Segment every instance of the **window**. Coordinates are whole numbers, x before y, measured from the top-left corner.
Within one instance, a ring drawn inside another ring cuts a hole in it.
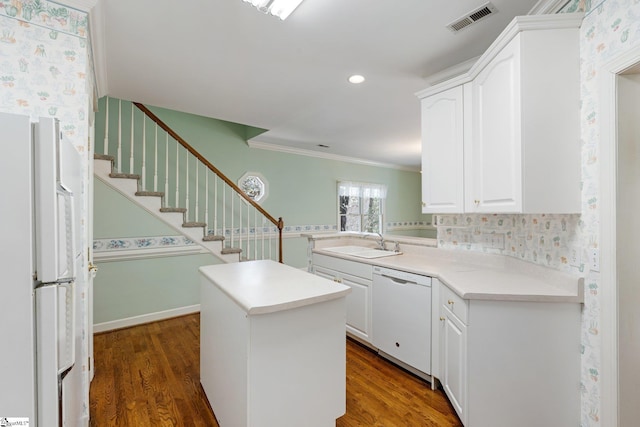
[[[358,232],[383,233],[384,200],[386,197],[386,186],[377,184],[340,181],[338,183],[338,204],[339,210],[338,215],[340,227],[340,231],[353,231]]]
[[[266,200],[268,193],[268,183],[262,174],[255,172],[246,172],[238,181],[238,187],[253,200],[256,202],[263,202]]]

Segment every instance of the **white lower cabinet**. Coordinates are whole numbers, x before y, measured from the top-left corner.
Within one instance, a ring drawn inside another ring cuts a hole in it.
[[[314,254],[313,259],[313,272],[317,275],[343,284],[350,287],[352,291],[346,298],[346,330],[354,337],[366,343],[372,343],[371,330],[371,300],[372,266],[367,264],[355,262]]]
[[[443,305],[442,309],[441,356],[441,383],[452,405],[463,423],[465,419],[467,383],[466,356],[467,356],[466,345],[467,334],[465,325]]]
[[[439,378],[443,388],[460,419],[466,426],[467,396],[467,325],[468,307],[467,302],[458,296],[436,279],[433,279],[433,286],[438,288],[437,293],[440,297],[438,305],[440,326],[439,337],[439,351],[440,355],[439,366]]]
[[[580,333],[581,305],[576,303],[479,300],[463,300],[445,285],[434,278],[432,287],[437,287],[440,297],[439,312],[440,328],[434,328],[440,336],[434,337],[440,350],[434,352],[438,369],[435,373],[463,424],[468,427],[564,427],[579,424],[580,404]]]

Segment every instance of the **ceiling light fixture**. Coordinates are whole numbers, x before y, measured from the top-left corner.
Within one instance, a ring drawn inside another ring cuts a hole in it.
[[[348,81],[351,83],[355,84],[359,84],[365,81],[365,80],[364,76],[360,75],[353,75],[349,77]]]
[[[278,17],[282,20],[286,19],[299,5],[303,0],[244,0],[242,1],[250,3],[260,11],[266,14],[270,14]]]

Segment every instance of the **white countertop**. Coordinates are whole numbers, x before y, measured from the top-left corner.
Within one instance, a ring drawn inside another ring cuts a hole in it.
[[[348,287],[292,267],[269,260],[263,260],[205,266],[199,268],[200,273],[226,294],[250,315],[271,313],[313,304],[344,297],[352,290]]]
[[[569,302],[582,303],[584,296],[584,278],[542,266],[522,261],[512,257],[471,252],[453,251],[434,248],[421,248],[419,255],[406,252],[400,255],[371,259],[360,258],[328,251],[319,248],[313,250],[314,253],[405,271],[437,278],[464,299],[553,302]]]

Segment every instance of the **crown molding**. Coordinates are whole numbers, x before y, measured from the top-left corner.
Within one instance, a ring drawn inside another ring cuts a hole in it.
[[[338,155],[329,153],[324,153],[316,151],[286,146],[254,140],[247,141],[250,148],[253,148],[286,153],[311,157],[357,164],[371,166],[402,170],[414,172],[419,172],[419,167],[413,167],[377,162],[364,159]]]
[[[478,60],[481,56],[477,56],[470,59],[438,72],[430,75],[423,78],[429,85],[433,86],[459,76],[463,75],[469,71]]]

